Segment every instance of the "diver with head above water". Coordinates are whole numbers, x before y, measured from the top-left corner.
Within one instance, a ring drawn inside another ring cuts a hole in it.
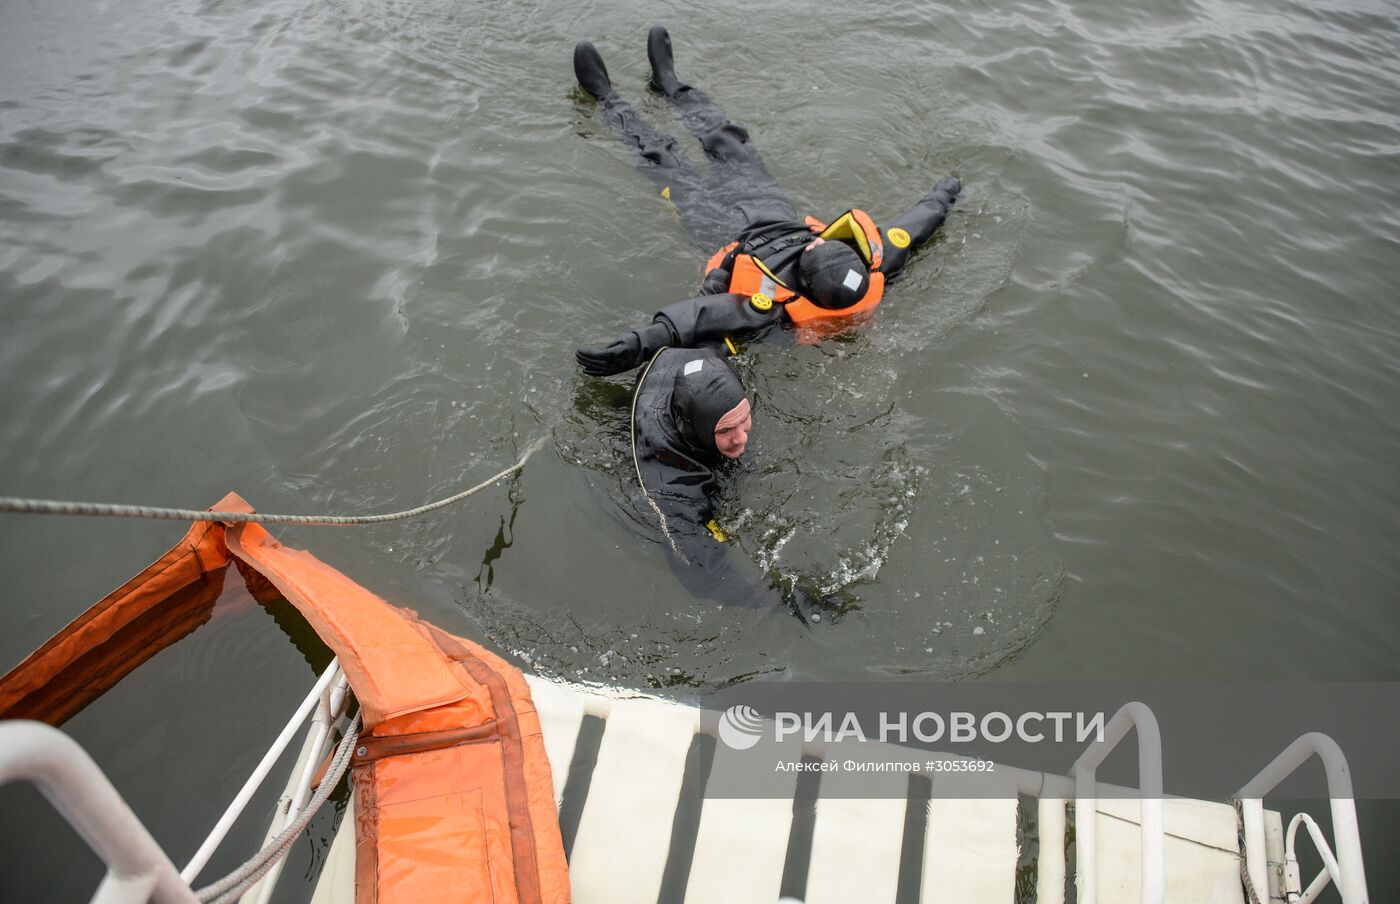
[[[674,303],[657,312],[651,323],[605,345],[579,347],[575,356],[585,373],[594,376],[616,374],[643,364],[661,348],[721,346],[728,338],[762,333],[776,326],[795,326],[802,342],[843,330],[868,315],[882,300],[887,284],[901,273],[913,252],[932,238],[962,189],[957,178],[946,177],[907,212],[880,226],[863,210],[851,209],[829,223],[799,215],[766,168],[747,131],[729,120],[709,96],[676,76],[670,38],[665,28],[656,25],[647,36],[652,89],[665,96],[710,160],[703,174],[683,154],[676,139],[655,129],[614,90],[599,52],[589,41],[579,42],[574,51],[574,71],[581,86],[598,101],[605,119],[638,154],[640,168],[675,206],[692,238],[705,249],[719,246],[706,265],[699,296]]]
[[[632,404],[631,433],[633,460],[642,494],[656,518],[670,554],[669,559],[682,584],[696,596],[730,606],[774,610],[787,607],[806,620],[820,621],[819,609],[831,607],[779,575],[764,575],[743,557],[731,554],[729,539],[716,521],[716,504],[721,488],[721,471],[726,460],[736,460],[744,453],[752,425],[752,405],[737,374],[721,354],[711,349],[666,348],[653,355],[639,378]]]

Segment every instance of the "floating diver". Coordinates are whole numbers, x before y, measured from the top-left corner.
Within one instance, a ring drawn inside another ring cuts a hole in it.
[[[607,345],[579,347],[575,356],[585,373],[594,376],[615,374],[639,366],[664,347],[697,347],[722,344],[728,337],[752,334],[780,325],[794,325],[805,340],[843,329],[871,312],[882,300],[887,284],[901,273],[913,252],[928,241],[943,222],[962,188],[956,177],[945,178],[907,212],[879,227],[865,211],[853,208],[829,223],[799,215],[764,165],[746,130],[730,122],[710,96],[676,77],[669,34],[658,25],[648,35],[651,87],[669,100],[685,127],[698,139],[711,164],[703,174],[686,159],[675,139],[653,128],[614,90],[599,52],[589,41],[579,42],[574,51],[574,71],[581,86],[598,101],[605,119],[638,153],[641,169],[675,206],[692,238],[703,247],[721,246],[708,261],[700,295],[662,308],[648,326],[629,332]]]

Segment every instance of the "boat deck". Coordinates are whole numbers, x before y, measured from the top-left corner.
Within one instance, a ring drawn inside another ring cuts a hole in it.
[[[785,894],[812,904],[957,901],[978,904],[1027,900],[1053,904],[1067,899],[1067,878],[1074,870],[1063,800],[1008,795],[1002,799],[823,799],[819,773],[774,775],[774,797],[762,799],[705,799],[704,790],[714,739],[700,732],[701,709],[645,696],[617,698],[592,689],[529,678],[551,765],[575,901],[579,904],[653,904],[661,902],[772,904]],[[1169,798],[1164,806],[1167,902],[1183,904],[1244,904],[1236,815],[1229,804]],[[1138,902],[1140,850],[1137,800],[1104,798],[1097,803],[1097,891],[1100,904]],[[353,894],[353,832],[340,832],[335,840],[313,903],[350,900]],[[1280,815],[1270,811],[1265,817],[1270,861],[1283,859]]]

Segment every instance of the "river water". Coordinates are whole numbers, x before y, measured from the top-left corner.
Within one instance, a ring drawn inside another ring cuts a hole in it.
[[[396,526],[278,531],[385,596],[548,675],[691,693],[752,679],[1400,679],[1400,402],[1400,8],[1372,0],[1174,0],[1139,9],[1106,2],[890,2],[871,9],[800,4],[330,2],[7,0],[0,24],[0,493],[201,508],[235,489],[262,511],[364,513],[410,508],[495,472],[543,437],[521,476],[446,512]],[[628,379],[582,378],[571,350],[644,323],[658,306],[694,293],[703,256],[572,81],[572,43],[593,38],[621,91],[667,131],[681,128],[646,88],[645,27],[669,24],[680,70],[744,124],[799,207],[826,218],[855,205],[889,218],[950,172],[967,186],[954,214],[864,329],[821,346],[747,345],[736,362],[757,401],[751,453],[727,493],[722,520],[745,556],[821,588],[843,613],[807,629],[786,615],[757,619],[686,598],[626,497]],[[231,597],[224,614],[126,690],[69,723],[179,860],[188,855],[287,712],[309,684],[319,652],[289,624]],[[180,536],[173,524],[2,516],[0,669],[8,667]],[[17,866],[30,855],[5,828],[4,872],[42,898],[58,879]],[[64,880],[81,896],[98,874],[89,862]],[[36,835],[82,848],[36,814]],[[174,765],[194,752],[212,774]]]

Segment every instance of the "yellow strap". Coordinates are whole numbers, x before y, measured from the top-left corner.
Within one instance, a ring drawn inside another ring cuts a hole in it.
[[[726,346],[731,356],[737,356],[739,352],[730,338],[726,336],[724,340]]]
[[[778,286],[785,288],[789,288],[786,284],[781,281],[761,260],[751,255],[750,258],[761,272],[769,278],[773,280]]]

